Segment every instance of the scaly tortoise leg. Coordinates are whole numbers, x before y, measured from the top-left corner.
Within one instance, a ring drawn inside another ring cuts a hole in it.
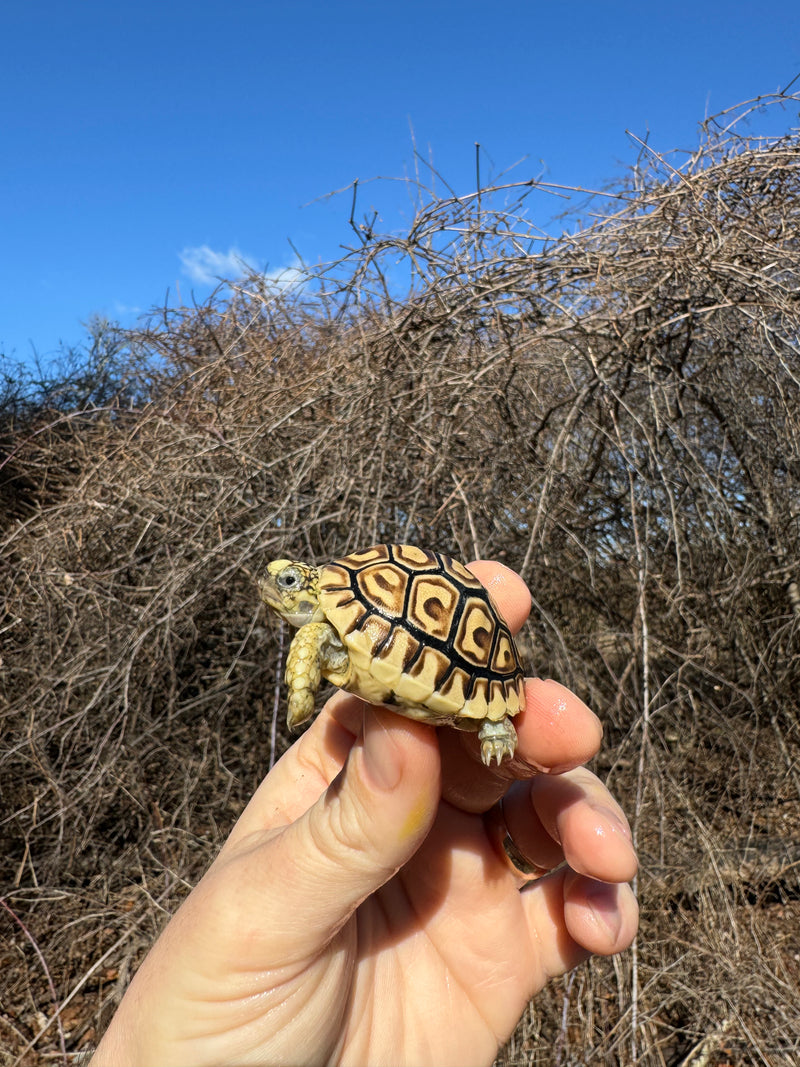
[[[491,766],[493,758],[496,758],[498,766],[505,756],[513,757],[517,744],[517,734],[514,726],[510,718],[507,716],[498,721],[483,720],[478,732],[478,736],[481,743],[481,752],[482,762],[487,766]]]
[[[300,627],[291,644],[287,658],[285,678],[289,691],[288,699],[287,726],[291,730],[308,720],[314,713],[316,695],[323,675],[335,685],[345,686],[350,674],[349,658],[337,633],[328,622],[306,624]]]

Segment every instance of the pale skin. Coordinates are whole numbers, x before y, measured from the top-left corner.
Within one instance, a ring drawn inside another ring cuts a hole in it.
[[[424,725],[339,692],[261,784],[208,872],[176,913],[144,961],[92,1059],[92,1067],[192,1064],[491,1064],[535,992],[594,953],[614,954],[631,944],[637,925],[637,904],[627,883],[637,870],[626,818],[603,784],[581,765],[596,753],[602,736],[600,722],[580,700],[554,681],[528,680],[526,710],[514,719],[520,739],[516,759],[487,769],[480,761],[477,735]],[[529,610],[529,594],[516,574],[484,560],[471,566],[513,629],[519,629]],[[503,797],[507,828],[527,860],[551,872],[525,886],[500,848],[495,802]]]

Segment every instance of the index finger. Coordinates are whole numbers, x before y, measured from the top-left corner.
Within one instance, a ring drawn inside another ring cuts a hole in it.
[[[602,739],[602,723],[580,698],[556,681],[535,677],[526,679],[526,706],[514,720],[518,735],[518,746],[515,759],[502,764],[498,769],[502,781],[506,782],[522,777],[528,777],[536,771],[561,772],[583,764],[595,755]],[[500,613],[514,634],[518,633],[530,613],[531,595],[521,577],[509,567],[494,561],[480,560],[467,565],[488,591]]]
[[[440,730],[440,746],[443,763],[443,796],[464,811],[485,811],[494,804],[515,779],[530,777],[540,771],[558,772],[578,766],[596,754],[602,737],[602,725],[596,715],[575,695],[555,681],[534,678],[526,680],[526,707],[513,719],[519,740],[515,758],[486,769],[481,763],[476,735],[448,729]],[[480,560],[467,565],[489,592],[498,610],[514,634],[520,630],[530,612],[531,596],[523,580],[511,569],[494,561]]]
[[[598,717],[574,694],[559,683],[548,679],[528,678],[525,683],[526,706],[513,720],[519,740],[515,756],[497,766],[483,767],[476,735],[444,727],[440,732],[444,799],[465,811],[480,812],[488,810],[502,796],[513,781],[532,777],[538,773],[561,773],[585,763],[597,753],[602,739],[602,725]]]
[[[531,595],[522,578],[510,568],[500,563],[489,560],[477,560],[466,566],[475,575],[487,591],[501,615],[513,633],[518,633],[530,613],[531,605]]]

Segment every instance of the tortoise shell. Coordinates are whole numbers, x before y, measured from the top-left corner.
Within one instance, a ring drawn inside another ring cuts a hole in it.
[[[486,589],[466,567],[446,555],[412,546],[380,544],[325,565],[319,572],[319,606],[348,651],[355,677],[348,688],[373,702],[397,706],[412,717],[435,723],[452,723],[463,728],[478,729],[478,720],[497,722],[517,714],[525,704],[523,672],[512,635],[496,609]]]

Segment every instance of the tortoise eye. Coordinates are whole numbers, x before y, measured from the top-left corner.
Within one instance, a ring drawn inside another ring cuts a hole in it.
[[[296,587],[299,583],[300,579],[296,570],[292,569],[283,571],[278,578],[278,584],[283,588],[291,589]]]

